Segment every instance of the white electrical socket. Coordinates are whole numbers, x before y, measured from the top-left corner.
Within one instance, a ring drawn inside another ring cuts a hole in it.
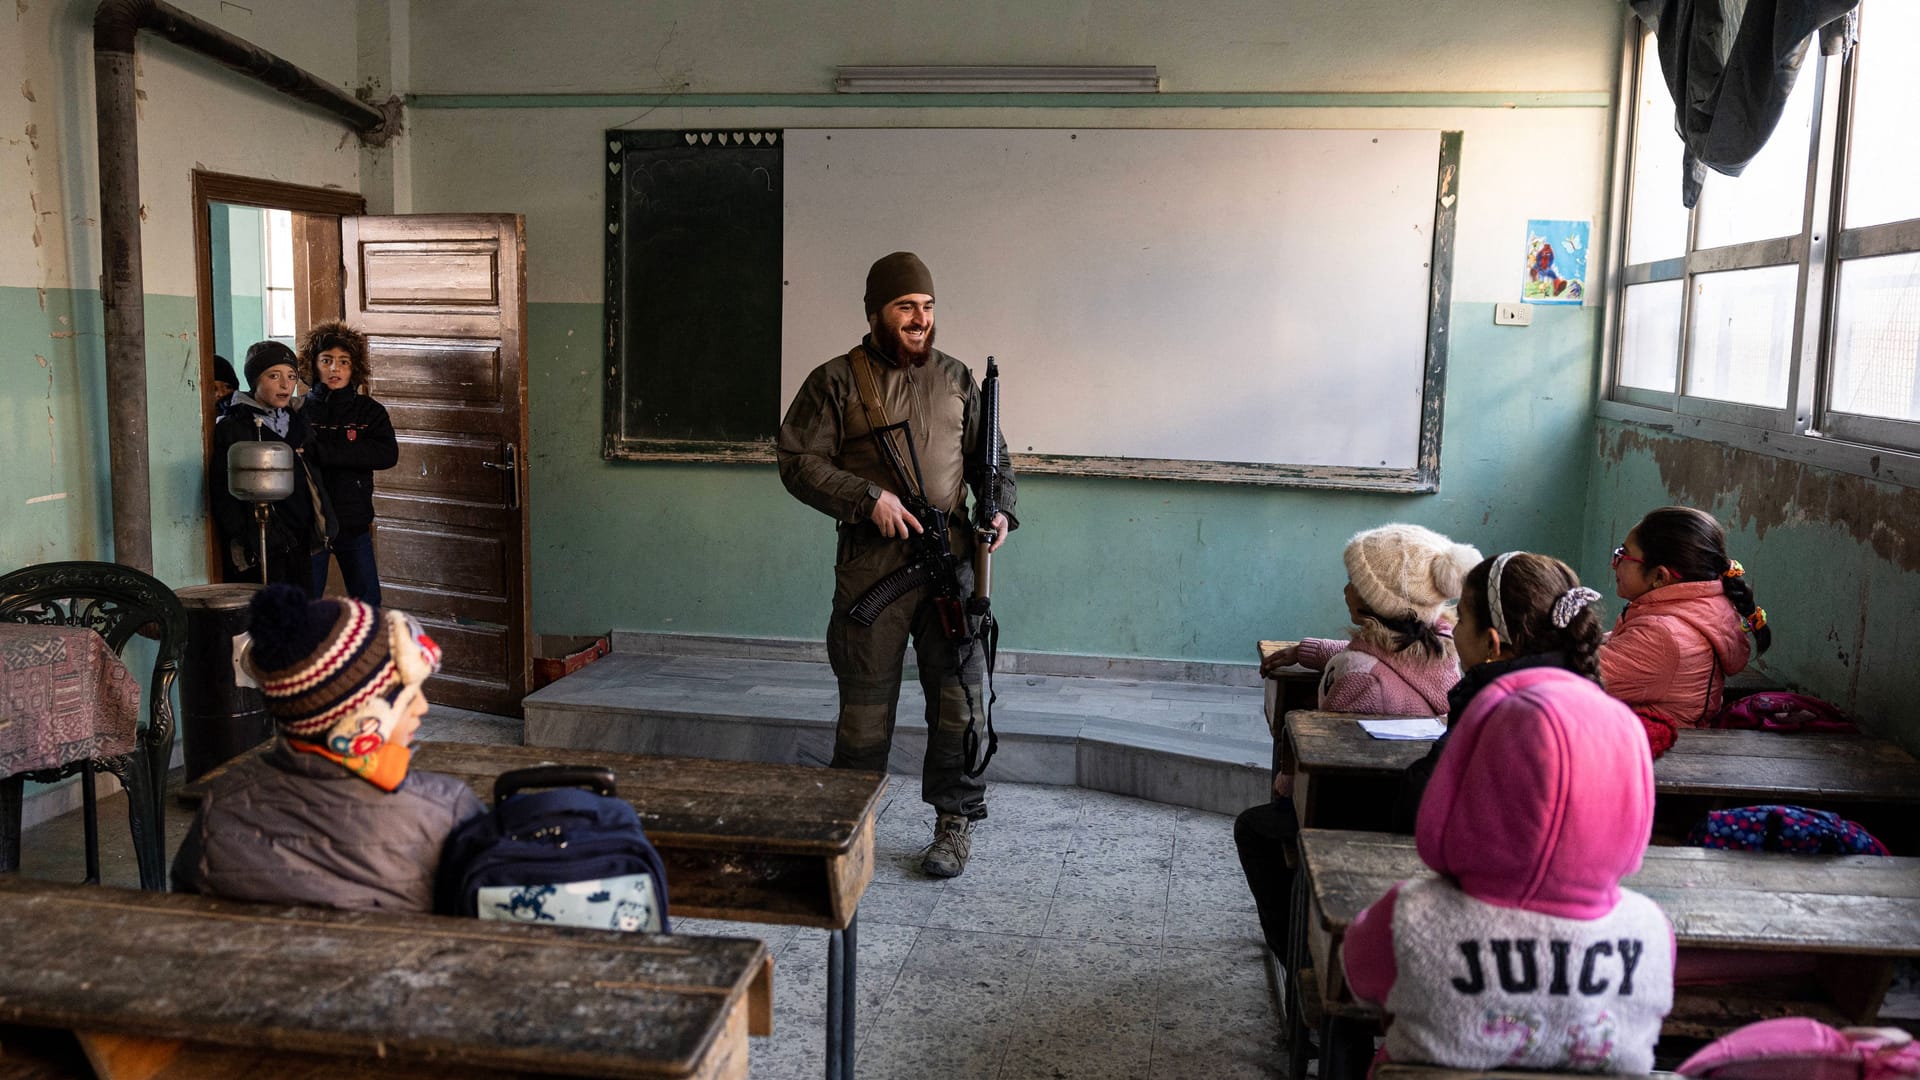
[[[1532,321],[1532,306],[1521,303],[1496,303],[1494,321],[1496,325],[1511,326],[1530,326]]]

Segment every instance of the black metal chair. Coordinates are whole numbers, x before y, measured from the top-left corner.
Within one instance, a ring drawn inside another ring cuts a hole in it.
[[[143,889],[166,890],[164,794],[174,739],[174,718],[171,693],[185,651],[187,631],[186,611],[170,589],[148,574],[114,563],[71,561],[30,566],[0,577],[0,620],[38,625],[84,627],[98,632],[117,655],[137,633],[157,639],[158,651],[147,689],[147,715],[132,753],[73,762],[0,780],[0,798],[11,802],[0,822],[0,829],[17,830],[22,781],[52,782],[78,773],[82,775],[87,881],[99,881],[98,827],[94,777],[97,770],[109,771],[120,780],[128,792],[130,825]],[[17,852],[18,834],[6,838]]]

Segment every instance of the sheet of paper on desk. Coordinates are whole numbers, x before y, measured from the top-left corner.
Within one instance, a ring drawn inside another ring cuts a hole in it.
[[[1444,722],[1436,717],[1364,719],[1357,722],[1374,739],[1414,741],[1438,739],[1446,730]]]

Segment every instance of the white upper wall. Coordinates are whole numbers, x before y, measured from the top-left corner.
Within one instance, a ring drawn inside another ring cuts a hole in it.
[[[1622,5],[1616,0],[1026,0],[960,3],[949,0],[810,0],[797,4],[732,0],[587,0],[534,4],[519,0],[428,0],[412,7],[411,89],[417,93],[618,92],[803,93],[831,91],[834,68],[845,64],[1156,64],[1168,92],[1604,91],[1612,86]]]
[[[141,197],[147,214],[142,236],[146,292],[188,296],[195,292],[190,175],[196,168],[323,187],[359,187],[359,145],[336,120],[145,32],[136,43]],[[0,33],[0,257],[0,286],[96,289],[100,270],[92,34],[93,0],[18,0],[5,33]],[[244,6],[215,0],[170,0],[176,6],[346,88],[355,84],[357,47],[352,6],[333,0],[249,0]]]

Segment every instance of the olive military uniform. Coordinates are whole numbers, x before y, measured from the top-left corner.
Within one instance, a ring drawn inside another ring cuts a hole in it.
[[[839,522],[833,605],[827,632],[828,656],[839,683],[840,707],[832,766],[886,771],[907,641],[911,636],[927,705],[928,744],[923,766],[923,798],[940,812],[978,820],[986,815],[983,780],[967,777],[963,738],[970,710],[961,681],[960,652],[968,653],[964,675],[975,715],[984,723],[982,648],[958,649],[945,636],[928,586],[907,594],[884,609],[872,627],[860,627],[847,617],[848,608],[873,584],[910,561],[908,542],[883,537],[869,517],[883,489],[907,497],[878,447],[855,384],[852,352],[827,361],[810,374],[788,409],[777,438],[777,458],[782,481],[794,496]],[[966,518],[968,486],[978,492],[984,478],[966,474],[981,437],[999,437],[982,431],[980,390],[967,366],[935,349],[923,367],[895,367],[868,339],[855,348],[868,355],[888,424],[909,423],[928,502],[952,515],[951,544],[959,559],[962,595],[971,594],[974,532]],[[1015,479],[1009,465],[998,476],[1001,508],[1014,528]]]

